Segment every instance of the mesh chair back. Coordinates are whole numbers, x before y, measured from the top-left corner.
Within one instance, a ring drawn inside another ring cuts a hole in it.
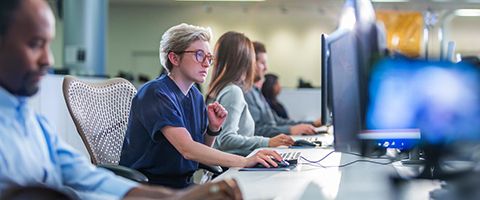
[[[124,138],[126,132],[131,104],[132,100],[136,93],[136,89],[131,83],[124,79],[120,78],[114,78],[98,83],[91,83],[85,82],[71,76],[65,76],[63,83],[63,93],[68,109],[78,131],[90,155],[92,163],[96,165],[103,164],[118,164]]]

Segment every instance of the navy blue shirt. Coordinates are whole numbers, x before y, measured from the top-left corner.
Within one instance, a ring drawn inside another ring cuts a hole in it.
[[[177,188],[187,187],[190,183],[190,178],[192,174],[198,167],[198,163],[194,161],[185,159],[165,137],[161,131],[165,126],[180,127],[186,128],[194,141],[204,143],[204,138],[203,134],[207,127],[207,116],[206,107],[202,95],[196,87],[191,87],[187,95],[184,95],[172,79],[165,75],[163,75],[158,78],[147,83],[141,88],[133,99],[129,118],[128,127],[124,141],[120,161],[120,165],[126,166],[138,170],[146,175],[149,179],[150,183]]]

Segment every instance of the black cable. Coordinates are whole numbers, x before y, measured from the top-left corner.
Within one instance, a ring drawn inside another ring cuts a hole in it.
[[[342,153],[356,156],[361,157],[363,157],[371,159],[380,159],[389,160],[393,160],[393,159],[388,157],[384,158],[380,157],[366,156],[356,153],[350,152],[340,152]]]
[[[299,157],[306,161],[310,163],[317,163],[322,161],[332,154],[333,153],[336,151],[332,151],[330,152],[326,155],[320,159],[316,161],[313,161],[306,158],[302,156]],[[342,153],[352,155],[358,156],[361,157],[365,157],[360,154],[348,152],[339,152]],[[378,158],[372,157],[368,157],[366,158],[375,159],[385,159],[392,160],[389,158]]]
[[[302,156],[299,157],[310,163],[317,163],[322,161],[332,154],[333,153],[336,151],[332,151],[330,152],[319,160],[317,161],[313,161],[306,158]]]
[[[389,165],[396,161],[394,161],[384,162],[386,163],[382,162],[373,161],[369,160],[360,159],[358,160],[357,160],[344,164],[338,166],[339,168],[347,166],[353,164],[357,162],[366,162],[375,164],[384,165]]]
[[[336,167],[340,168],[348,166],[358,162],[366,162],[376,164],[383,165],[387,165],[391,164],[396,161],[384,162],[379,162],[368,160],[363,159],[360,159],[353,161],[343,164],[336,166],[325,166],[319,163],[301,163],[303,164],[317,166],[319,166],[323,168],[334,168],[332,167],[338,168]]]

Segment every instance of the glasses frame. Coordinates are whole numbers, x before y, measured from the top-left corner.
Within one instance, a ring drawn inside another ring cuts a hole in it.
[[[200,63],[204,63],[206,59],[210,67],[212,65],[214,60],[214,56],[213,55],[209,53],[207,55],[204,50],[198,49],[197,50],[185,51],[177,52],[177,54],[192,53],[194,53],[195,57],[195,60]],[[203,59],[199,58],[201,57],[200,53],[203,53],[204,55]],[[208,57],[208,61],[207,59]]]

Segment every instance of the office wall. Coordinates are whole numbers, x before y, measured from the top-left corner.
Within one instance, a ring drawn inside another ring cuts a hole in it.
[[[320,33],[329,33],[335,29],[335,21],[314,10],[303,13],[297,10],[288,11],[284,13],[278,8],[252,8],[248,10],[238,6],[213,6],[209,8],[204,6],[144,6],[112,5],[110,9],[108,65],[108,73],[113,74],[120,70],[136,73],[143,72],[154,78],[160,70],[158,58],[158,44],[162,33],[172,26],[184,22],[204,26],[210,26],[213,31],[212,50],[215,42],[224,32],[232,30],[245,33],[250,39],[262,41],[266,44],[269,56],[270,72],[279,73],[283,85],[293,87],[297,85],[297,79],[301,77],[312,82],[315,86],[320,86]]]
[[[455,17],[447,27],[447,38],[446,36],[447,41],[456,41],[456,48],[457,52],[467,55],[471,55],[473,54],[480,55],[480,40],[476,38],[480,35],[480,27],[476,25],[480,24],[480,17]]]
[[[215,42],[224,32],[231,30],[242,32],[252,39],[262,41],[266,44],[269,54],[270,72],[279,74],[281,83],[287,87],[295,87],[299,77],[312,82],[316,86],[320,86],[320,33],[331,33],[335,28],[340,7],[328,8],[321,10],[317,8],[288,8],[284,10],[274,7],[246,7],[228,4],[224,6],[187,5],[171,6],[116,4],[110,4],[109,11],[109,20],[107,52],[107,74],[116,75],[120,70],[130,72],[136,75],[140,73],[146,74],[151,78],[156,77],[161,69],[158,58],[158,44],[162,33],[172,26],[184,22],[211,27],[213,31],[212,49]],[[478,54],[478,48],[480,41],[473,38],[480,32],[480,27],[474,26],[480,19],[479,17],[458,17],[453,20],[451,25],[447,26],[448,38],[457,42],[457,51]],[[52,45],[52,50],[55,56],[57,67],[62,65],[63,39],[62,21],[57,19],[57,36]],[[430,55],[438,55],[439,49],[437,33],[437,26],[430,34]]]

